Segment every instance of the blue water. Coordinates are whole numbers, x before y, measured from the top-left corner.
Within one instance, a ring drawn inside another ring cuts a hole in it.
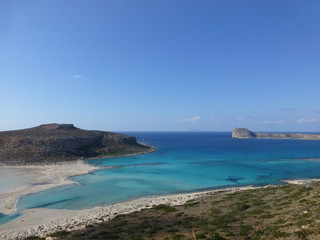
[[[174,132],[130,132],[139,139],[147,138],[147,143],[158,147],[156,152],[137,156],[108,159],[89,160],[90,164],[98,166],[116,166],[116,168],[101,170],[85,175],[73,177],[80,185],[69,185],[48,190],[35,194],[21,197],[18,206],[19,210],[39,207],[65,209],[83,209],[98,205],[106,205],[115,202],[124,201],[140,197],[201,190],[206,189],[221,188],[231,186],[277,184],[281,184],[280,180],[285,179],[308,178],[320,178],[320,161],[308,161],[304,159],[320,158],[320,141],[260,139],[231,139],[231,132],[187,132],[182,133]]]

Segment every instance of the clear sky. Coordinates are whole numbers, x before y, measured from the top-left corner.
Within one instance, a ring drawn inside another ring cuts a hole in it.
[[[187,131],[191,130],[230,131],[236,127],[246,127],[256,131],[320,131],[320,0],[268,0],[193,0],[93,0],[0,0],[0,130],[16,129],[35,126],[44,123],[73,123],[80,128],[116,131]]]

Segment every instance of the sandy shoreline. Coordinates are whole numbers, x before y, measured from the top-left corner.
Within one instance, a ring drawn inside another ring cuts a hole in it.
[[[67,178],[74,176],[85,174],[99,169],[99,168],[88,164],[83,161],[79,160],[79,161],[67,163],[61,163],[53,165],[41,165],[19,166],[0,166],[0,169],[32,169],[37,171],[40,176],[36,178],[26,186],[17,188],[9,192],[3,193],[0,194],[0,199],[3,199],[0,203],[0,213],[9,214],[13,214],[16,210],[16,204],[20,196],[31,194],[42,191],[47,189],[56,187],[68,184],[72,184],[76,183]]]
[[[252,189],[272,187],[277,187],[273,185],[268,185],[261,187],[246,186],[242,187],[234,187],[200,192],[177,194],[164,196],[150,197],[136,199],[126,202],[117,203],[107,206],[99,206],[88,209],[80,210],[63,210],[39,208],[37,209],[28,209],[23,211],[23,216],[8,223],[0,226],[0,239],[23,239],[29,236],[45,236],[51,233],[62,230],[73,230],[86,227],[91,224],[107,221],[120,214],[126,214],[152,207],[159,204],[176,205],[180,205],[186,203],[186,201],[209,195],[213,195],[219,193],[228,193]],[[3,169],[34,169],[41,175],[34,179],[31,186],[21,187],[7,193],[0,194],[0,211],[6,214],[10,214],[16,211],[16,204],[20,196],[35,193],[43,190],[68,184],[72,184],[76,183],[67,178],[73,176],[85,174],[102,168],[90,165],[83,161],[79,161],[75,162],[52,165],[24,166],[0,166]],[[320,181],[320,179],[312,179],[308,180],[282,180],[288,184],[306,184]]]
[[[163,196],[143,198],[136,199],[126,202],[117,203],[107,206],[100,206],[82,210],[60,210],[37,208],[39,209],[28,209],[23,211],[24,216],[8,223],[4,225],[0,226],[0,239],[22,239],[31,236],[45,236],[51,233],[62,230],[74,230],[86,227],[88,225],[107,221],[115,217],[120,214],[126,214],[130,213],[162,204],[172,205],[171,206],[184,204],[186,201],[217,193],[229,193],[233,192],[259,188],[260,187],[246,186],[200,192],[179,194]]]
[[[265,186],[257,187],[252,186],[236,187],[199,192],[178,194],[163,196],[140,198],[125,202],[116,203],[108,206],[99,206],[88,209],[80,210],[63,210],[39,208],[37,209],[28,209],[23,211],[23,216],[4,225],[0,226],[0,239],[6,240],[13,239],[23,239],[29,236],[39,236],[43,237],[55,232],[63,230],[69,231],[83,228],[89,225],[108,221],[121,214],[127,214],[144,209],[151,208],[157,205],[164,204],[173,206],[183,204],[190,200],[192,200],[200,197],[248,190],[262,188],[277,187],[281,185],[269,185]],[[294,184],[303,185],[320,181],[320,179],[312,179],[308,180],[282,180],[289,184]]]
[[[78,161],[64,162],[60,162],[56,164],[46,165],[47,164],[35,165],[19,165],[15,166],[7,165],[0,165],[0,169],[24,169],[35,170],[39,177],[35,178],[33,181],[29,182],[27,186],[20,187],[8,192],[0,193],[0,213],[3,213],[7,215],[16,212],[16,205],[18,201],[21,196],[31,194],[52,188],[64,185],[71,184],[76,184],[68,178],[79,175],[87,174],[93,171],[104,168],[113,168],[111,167],[96,167],[87,163],[83,160],[76,160]],[[151,148],[143,153],[138,153],[130,154],[119,156],[101,156],[94,158],[86,159],[89,160],[98,159],[102,158],[125,157],[138,155],[150,153],[156,151],[157,148],[143,143],[139,143],[143,145]]]

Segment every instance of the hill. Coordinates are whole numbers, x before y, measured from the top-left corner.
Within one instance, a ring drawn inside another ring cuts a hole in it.
[[[82,159],[137,154],[151,152],[154,148],[137,143],[136,138],[122,134],[102,131],[90,131],[77,128],[72,124],[45,124],[33,128],[11,131],[0,132],[0,164],[16,165],[42,163],[52,163]]]

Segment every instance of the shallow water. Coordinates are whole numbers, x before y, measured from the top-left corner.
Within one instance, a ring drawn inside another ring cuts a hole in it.
[[[260,139],[231,139],[231,133],[196,133],[192,132],[186,133],[146,133],[129,133],[138,139],[147,138],[147,143],[159,147],[156,152],[139,156],[108,159],[89,160],[89,164],[100,166],[113,166],[117,168],[100,170],[90,174],[71,178],[81,185],[70,185],[48,190],[35,194],[22,197],[18,205],[19,209],[24,209],[40,207],[67,209],[81,209],[99,205],[105,205],[115,202],[124,201],[139,197],[193,191],[231,186],[277,184],[281,184],[281,179],[312,178],[320,178],[320,161],[306,161],[301,159],[320,158],[320,141]]]
[[[9,192],[17,188],[24,187],[30,185],[33,180],[39,176],[39,174],[33,169],[15,169],[9,168],[7,169],[0,169],[0,194],[2,193]],[[7,215],[0,213],[0,225],[11,221],[16,218],[20,217],[23,214],[19,213],[15,213],[10,215]],[[1,198],[0,198],[0,203],[5,199]]]
[[[5,215],[0,213],[0,225],[4,224],[13,220],[21,216],[22,216],[22,214],[18,212],[15,213],[10,215]]]

